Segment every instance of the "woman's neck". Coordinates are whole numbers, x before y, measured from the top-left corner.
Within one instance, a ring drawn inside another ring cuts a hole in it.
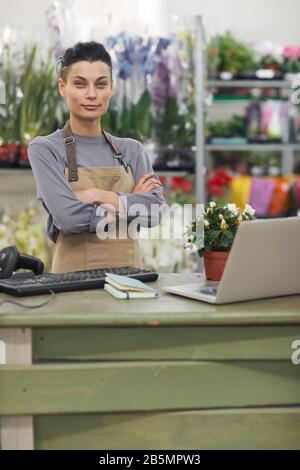
[[[72,133],[83,136],[97,137],[101,135],[102,134],[102,130],[101,126],[100,119],[97,119],[93,121],[80,121],[73,116],[70,116],[70,126],[72,130]]]

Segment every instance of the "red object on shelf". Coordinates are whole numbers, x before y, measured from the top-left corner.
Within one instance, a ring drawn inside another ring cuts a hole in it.
[[[3,166],[12,166],[16,163],[19,149],[19,146],[16,144],[6,144],[4,145],[0,145],[0,165]]]
[[[210,171],[207,177],[207,189],[209,196],[221,197],[224,196],[225,190],[228,189],[230,181],[233,180],[227,169],[220,167],[218,169]]]
[[[22,145],[20,146],[19,161],[28,161],[27,147],[26,145]]]
[[[277,179],[275,185],[268,213],[272,215],[280,214],[284,212],[285,206],[288,198],[290,187],[290,186],[289,182],[285,179]]]
[[[172,190],[176,191],[181,190],[182,190],[183,193],[189,193],[192,187],[192,182],[189,180],[183,177],[179,177],[175,176],[173,177],[172,178]]]

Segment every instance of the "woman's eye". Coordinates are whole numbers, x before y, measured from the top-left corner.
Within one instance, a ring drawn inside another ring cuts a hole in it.
[[[101,88],[103,88],[107,86],[107,84],[105,83],[98,83],[97,86]]]
[[[75,83],[75,86],[79,87],[83,87],[85,85],[82,83]]]

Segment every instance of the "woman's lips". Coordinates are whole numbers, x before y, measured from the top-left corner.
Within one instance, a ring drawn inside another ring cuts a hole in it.
[[[88,110],[96,110],[98,107],[98,105],[94,106],[96,105],[83,105],[84,108]]]

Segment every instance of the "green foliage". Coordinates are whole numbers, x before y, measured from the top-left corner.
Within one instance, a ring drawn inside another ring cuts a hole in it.
[[[266,170],[271,166],[281,167],[281,156],[280,152],[260,151],[252,151],[249,157],[249,163],[254,166],[260,167]]]
[[[23,72],[20,81],[20,85],[23,95],[20,111],[20,140],[25,144],[38,135],[45,135],[54,130],[56,119],[56,113],[58,104],[60,99],[55,78],[55,70],[53,65],[52,50],[48,50],[48,56],[45,62],[42,62],[40,67],[36,67],[37,53],[37,44],[35,44],[25,49],[25,63]]]
[[[27,45],[24,50],[24,60],[20,70],[16,70],[11,51],[8,45],[5,47],[2,54],[2,60],[4,64],[2,75],[6,85],[6,104],[5,109],[7,116],[0,124],[0,140],[4,143],[16,143],[21,142],[26,145],[31,140],[38,135],[44,135],[53,131],[55,126],[57,109],[60,98],[57,88],[55,76],[55,71],[53,63],[52,50],[48,51],[47,59],[38,66],[38,59],[37,55],[38,47],[36,43],[32,45]]]
[[[117,108],[113,98],[111,102],[110,108],[106,114],[101,118],[101,122],[104,129],[120,137],[129,137],[134,138],[143,142],[150,138],[152,127],[151,104],[151,97],[149,91],[145,90],[137,103],[128,106],[126,96],[124,95],[121,113]]]
[[[156,135],[160,144],[164,146],[171,144],[183,148],[192,146],[195,142],[195,106],[193,102],[190,103],[185,114],[179,113],[179,106],[176,98],[168,97],[165,104],[164,108],[161,110],[158,109],[155,117],[155,127]]]
[[[233,74],[237,74],[253,68],[255,64],[254,54],[251,48],[245,43],[236,39],[230,32],[227,32],[223,35],[218,35],[212,38],[208,47],[208,65],[210,70],[219,72],[228,71]]]
[[[233,116],[230,120],[226,121],[220,121],[209,123],[207,123],[206,128],[206,134],[207,138],[218,137],[247,137],[247,126],[245,117],[237,116]]]
[[[18,127],[18,122],[20,110],[20,100],[18,90],[18,79],[14,68],[12,55],[9,46],[7,45],[3,48],[2,57],[2,70],[1,77],[5,83],[6,102],[5,107],[5,118],[0,116],[0,144],[9,144],[16,143],[19,139]]]

